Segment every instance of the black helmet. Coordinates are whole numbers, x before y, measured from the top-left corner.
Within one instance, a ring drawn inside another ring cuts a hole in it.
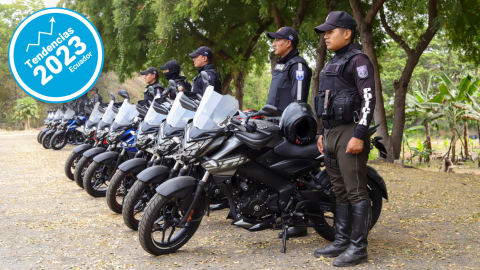
[[[302,145],[307,144],[315,140],[317,131],[317,121],[316,116],[309,104],[303,101],[296,101],[287,106],[282,115],[280,126],[284,133],[285,137],[289,142]]]

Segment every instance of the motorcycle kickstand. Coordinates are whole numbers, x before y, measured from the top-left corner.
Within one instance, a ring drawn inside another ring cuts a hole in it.
[[[283,238],[283,242],[282,253],[286,253],[286,248],[287,236],[288,226],[286,226],[284,227]]]

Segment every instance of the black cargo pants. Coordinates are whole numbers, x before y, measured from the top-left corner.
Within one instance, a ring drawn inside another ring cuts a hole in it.
[[[354,205],[364,200],[369,199],[367,191],[367,186],[368,182],[367,175],[367,166],[368,156],[370,149],[370,136],[368,133],[364,139],[364,146],[362,152],[355,155],[350,153],[346,153],[347,144],[353,136],[355,129],[355,123],[341,125],[330,129],[324,129],[323,143],[325,154],[325,161],[327,172],[331,180],[337,203],[350,203]],[[330,157],[332,162],[326,161]]]

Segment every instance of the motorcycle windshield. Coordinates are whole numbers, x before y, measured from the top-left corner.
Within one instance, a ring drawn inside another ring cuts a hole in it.
[[[100,104],[101,103],[97,102],[94,107],[90,116],[89,120],[95,123],[98,123],[103,114],[98,110]]]
[[[76,112],[72,109],[70,108],[69,107],[63,117],[65,119],[70,119],[74,117],[75,113]]]
[[[64,115],[62,111],[59,109],[58,109],[55,114],[54,119],[55,120],[60,120],[62,119]]]
[[[228,121],[237,111],[239,107],[238,101],[230,95],[222,95],[214,91],[212,86],[208,86],[196,112],[195,116],[193,120],[193,125],[201,130],[213,130],[222,128],[226,125]]]
[[[187,124],[188,120],[192,119],[195,115],[194,111],[187,110],[182,107],[180,103],[180,98],[182,94],[183,96],[183,92],[180,92],[177,96],[167,117],[166,122],[173,127],[177,127],[178,128],[183,127]]]
[[[139,113],[136,108],[136,106],[129,103],[127,99],[125,99],[116,117],[115,118],[115,122],[119,125],[125,125],[131,122],[134,118],[135,117],[139,115]]]
[[[109,124],[113,123],[113,121],[116,115],[114,111],[113,110],[114,101],[110,101],[108,106],[106,110],[105,109],[105,113],[102,117],[102,122],[106,123],[104,124]]]
[[[161,114],[156,112],[153,107],[153,103],[152,103],[145,117],[144,122],[151,126],[159,126],[163,120],[167,118],[167,115]]]

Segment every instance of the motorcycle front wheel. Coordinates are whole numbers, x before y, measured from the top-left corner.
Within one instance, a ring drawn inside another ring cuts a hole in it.
[[[68,178],[73,181],[74,181],[74,175],[75,169],[82,156],[83,153],[78,153],[72,152],[68,158],[67,158],[64,169],[67,177]]]
[[[121,214],[126,196],[136,180],[136,178],[134,174],[130,172],[125,172],[119,169],[113,176],[109,184],[106,195],[107,204],[110,209],[114,212]]]
[[[84,188],[83,183],[83,179],[86,171],[90,164],[93,160],[93,158],[89,158],[84,156],[82,156],[80,160],[78,162],[75,168],[74,175],[74,179],[77,185],[83,189]]]
[[[45,134],[42,139],[42,146],[46,149],[50,149],[51,147],[51,143],[50,145],[52,134]]]
[[[85,190],[90,196],[95,197],[105,197],[108,188],[110,175],[108,172],[111,165],[107,165],[99,163],[93,161],[88,167],[83,178],[83,186]]]
[[[143,249],[153,255],[160,255],[173,253],[187,243],[199,227],[205,211],[205,200],[200,199],[194,208],[189,221],[184,228],[176,228],[176,222],[185,216],[190,214],[185,213],[189,207],[193,196],[189,196],[191,199],[184,199],[173,197],[166,197],[156,194],[149,203],[140,222],[139,229],[139,240]]]
[[[60,150],[67,144],[67,140],[65,132],[64,134],[55,134],[51,139],[50,145],[53,150]]]

